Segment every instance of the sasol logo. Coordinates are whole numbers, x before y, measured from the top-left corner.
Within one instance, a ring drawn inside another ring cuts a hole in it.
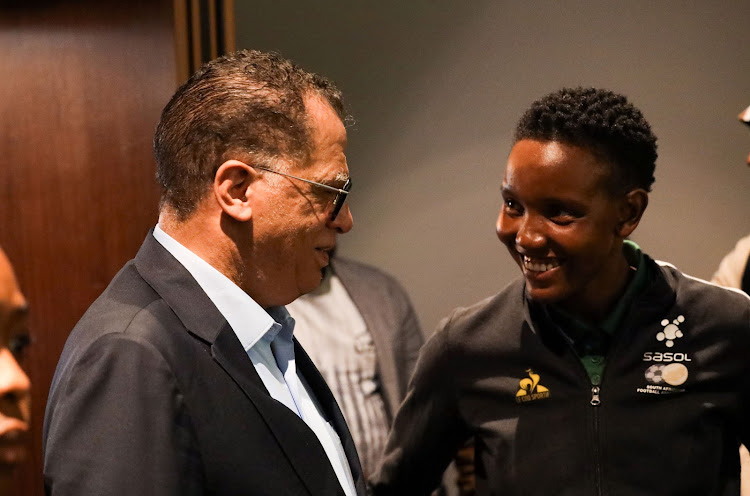
[[[667,347],[673,347],[676,340],[683,337],[683,332],[678,326],[686,321],[684,315],[680,315],[671,322],[667,319],[662,319],[661,324],[663,330],[656,335],[656,339],[661,342],[664,342]]]
[[[688,362],[692,361],[689,357],[687,353],[675,352],[645,352],[643,355],[643,361],[666,362]]]

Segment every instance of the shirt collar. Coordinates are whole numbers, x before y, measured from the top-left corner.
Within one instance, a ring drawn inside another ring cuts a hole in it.
[[[635,272],[625,291],[611,312],[602,322],[600,326],[604,331],[611,335],[614,334],[619,327],[632,303],[635,299],[646,287],[650,279],[647,261],[640,248],[636,243],[630,240],[624,240],[623,245],[624,254],[631,268]]]
[[[273,307],[265,310],[237,285],[208,263],[166,233],[157,225],[153,232],[154,238],[185,267],[224,317],[234,331],[246,352],[262,339],[272,341],[281,330],[291,338],[294,326],[294,321],[284,307]]]
[[[276,324],[272,330],[265,334],[269,342],[273,341],[277,336],[285,341],[291,341],[292,339],[295,325],[295,321],[284,306],[275,306],[267,309],[268,314],[272,317]]]
[[[624,255],[631,267],[635,272],[622,295],[608,315],[596,326],[590,325],[576,318],[555,305],[549,306],[549,314],[552,320],[560,324],[564,324],[565,334],[573,343],[590,340],[597,341],[603,340],[606,342],[619,328],[632,303],[638,294],[645,289],[651,279],[647,260],[638,245],[634,241],[626,240],[622,243]]]

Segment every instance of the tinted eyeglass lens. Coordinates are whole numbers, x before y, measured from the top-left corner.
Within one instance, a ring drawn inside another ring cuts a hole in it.
[[[333,209],[331,215],[331,221],[334,221],[343,206],[349,191],[351,187],[351,181],[349,178],[341,189],[345,190],[347,192],[346,194],[342,193],[337,193],[333,201]]]

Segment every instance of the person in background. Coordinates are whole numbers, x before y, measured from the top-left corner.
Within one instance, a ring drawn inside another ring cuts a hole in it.
[[[19,364],[24,349],[30,342],[28,327],[28,309],[26,301],[20,290],[11,265],[3,250],[0,247],[0,495],[8,494],[16,466],[27,458],[30,411],[30,383],[29,379]]]
[[[750,234],[739,240],[734,249],[723,258],[712,278],[711,282],[727,287],[739,289],[750,295]],[[742,470],[742,483],[741,492],[742,496],[750,496],[750,453],[744,445],[740,449],[740,454]],[[750,126],[750,105],[738,115],[740,122]],[[750,167],[750,154],[746,161]]]
[[[724,257],[712,278],[712,282],[723,286],[741,289],[750,295],[750,235],[748,235],[738,241],[734,249]],[[749,126],[750,126],[750,106],[738,115],[740,121]],[[750,154],[747,158],[747,165],[750,166]]]
[[[332,253],[329,266],[324,269],[323,281],[318,288],[286,306],[295,321],[295,335],[312,359],[331,388],[343,412],[355,442],[366,478],[371,476],[379,465],[391,423],[403,398],[424,339],[420,325],[407,293],[395,278],[379,269]],[[459,452],[456,458],[457,471],[447,472],[436,494],[470,494],[473,489],[473,465],[471,446]]]
[[[393,277],[376,268],[336,255],[327,267],[320,287],[289,304],[287,308],[295,321],[295,335],[312,359],[331,388],[346,419],[359,454],[365,476],[372,475],[380,460],[391,421],[405,394],[407,385],[424,339],[416,314],[404,289]]]
[[[380,471],[375,476],[374,495],[426,495],[461,442],[474,435],[477,495],[530,496],[604,494],[623,496],[727,495],[739,493],[739,441],[750,441],[750,297],[685,275],[671,265],[653,260],[628,238],[636,229],[647,206],[657,157],[656,139],[642,113],[622,95],[598,88],[564,88],[535,101],[518,122],[502,185],[503,202],[496,225],[497,234],[523,275],[496,295],[473,306],[454,311],[424,345],[404,401],[397,414]]]
[[[275,54],[244,50],[207,63],[179,88],[163,111],[154,139],[158,181],[162,188],[158,225],[149,233],[134,260],[127,263],[75,327],[65,345],[52,382],[43,431],[45,490],[52,496],[125,495],[258,495],[365,496],[366,487],[354,443],[333,395],[301,346],[293,338],[294,323],[283,306],[318,286],[338,236],[352,229],[353,219],[346,200],[351,183],[345,153],[347,139],[341,94],[329,80],[304,70]]]

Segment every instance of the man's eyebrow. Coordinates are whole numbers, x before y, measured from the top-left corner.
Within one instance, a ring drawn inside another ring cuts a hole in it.
[[[333,187],[338,189],[344,185],[350,178],[349,174],[343,171],[339,171],[335,176],[329,179],[323,179],[319,181],[322,184]]]
[[[343,171],[339,171],[341,172],[338,172],[334,179],[334,180],[339,181],[346,182],[349,178],[349,174]]]

